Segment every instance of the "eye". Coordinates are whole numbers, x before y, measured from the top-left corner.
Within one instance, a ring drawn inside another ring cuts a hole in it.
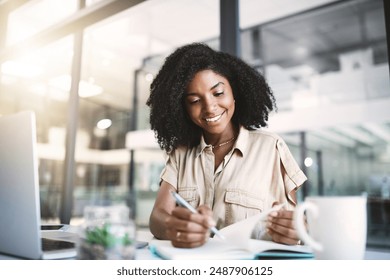
[[[224,94],[224,91],[219,91],[215,93],[214,96],[218,97],[219,96]]]
[[[201,100],[199,99],[188,99],[188,103],[191,104],[195,104],[199,102]]]

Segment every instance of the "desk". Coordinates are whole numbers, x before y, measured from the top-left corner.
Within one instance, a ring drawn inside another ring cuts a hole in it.
[[[367,249],[365,255],[364,259],[367,260],[390,260],[390,250],[388,251],[382,251],[371,249]],[[139,260],[159,260],[160,258],[150,252],[150,250],[146,247],[139,249],[136,252],[136,259]],[[145,241],[148,242],[154,238],[152,234],[147,230],[140,230],[138,231],[137,232],[137,240],[141,241]],[[0,254],[0,260],[17,260],[18,258]]]
[[[390,250],[384,251],[377,250],[369,248],[366,249],[364,260],[390,260]],[[137,250],[137,254],[136,256],[137,260],[154,260],[159,259],[156,255],[152,254],[147,247]],[[146,241],[148,242],[154,238],[152,234],[147,230],[142,230],[137,232],[137,239],[141,241]]]
[[[390,251],[385,252],[383,251],[376,251],[368,249],[365,253],[364,260],[390,260]],[[160,258],[150,252],[148,248],[138,249],[137,252],[136,259],[139,260],[159,260]]]
[[[378,251],[371,249],[367,249],[365,253],[365,255],[364,259],[367,260],[390,260],[390,251]]]

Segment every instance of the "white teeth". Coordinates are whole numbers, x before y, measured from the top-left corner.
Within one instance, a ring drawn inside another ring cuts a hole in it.
[[[222,114],[221,114],[217,116],[212,118],[206,118],[206,121],[209,122],[214,122],[219,120],[222,116]]]

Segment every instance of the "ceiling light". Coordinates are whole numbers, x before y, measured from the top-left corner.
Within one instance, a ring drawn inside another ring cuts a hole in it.
[[[99,120],[97,124],[97,128],[101,129],[103,130],[108,128],[112,125],[112,121],[109,119],[103,119]]]
[[[149,73],[148,72],[145,76],[145,80],[148,82],[152,82],[154,78],[153,74]]]
[[[313,163],[313,159],[311,157],[307,157],[306,159],[305,157],[304,164],[306,167],[311,167]]]

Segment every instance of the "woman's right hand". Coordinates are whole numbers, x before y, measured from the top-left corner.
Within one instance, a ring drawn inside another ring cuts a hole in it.
[[[166,225],[166,235],[171,241],[173,246],[183,248],[189,248],[198,247],[206,243],[210,235],[209,228],[216,225],[212,218],[212,212],[209,207],[203,205],[197,208],[198,213],[195,214],[183,207],[178,206],[174,208],[170,216],[167,217],[165,221]]]

